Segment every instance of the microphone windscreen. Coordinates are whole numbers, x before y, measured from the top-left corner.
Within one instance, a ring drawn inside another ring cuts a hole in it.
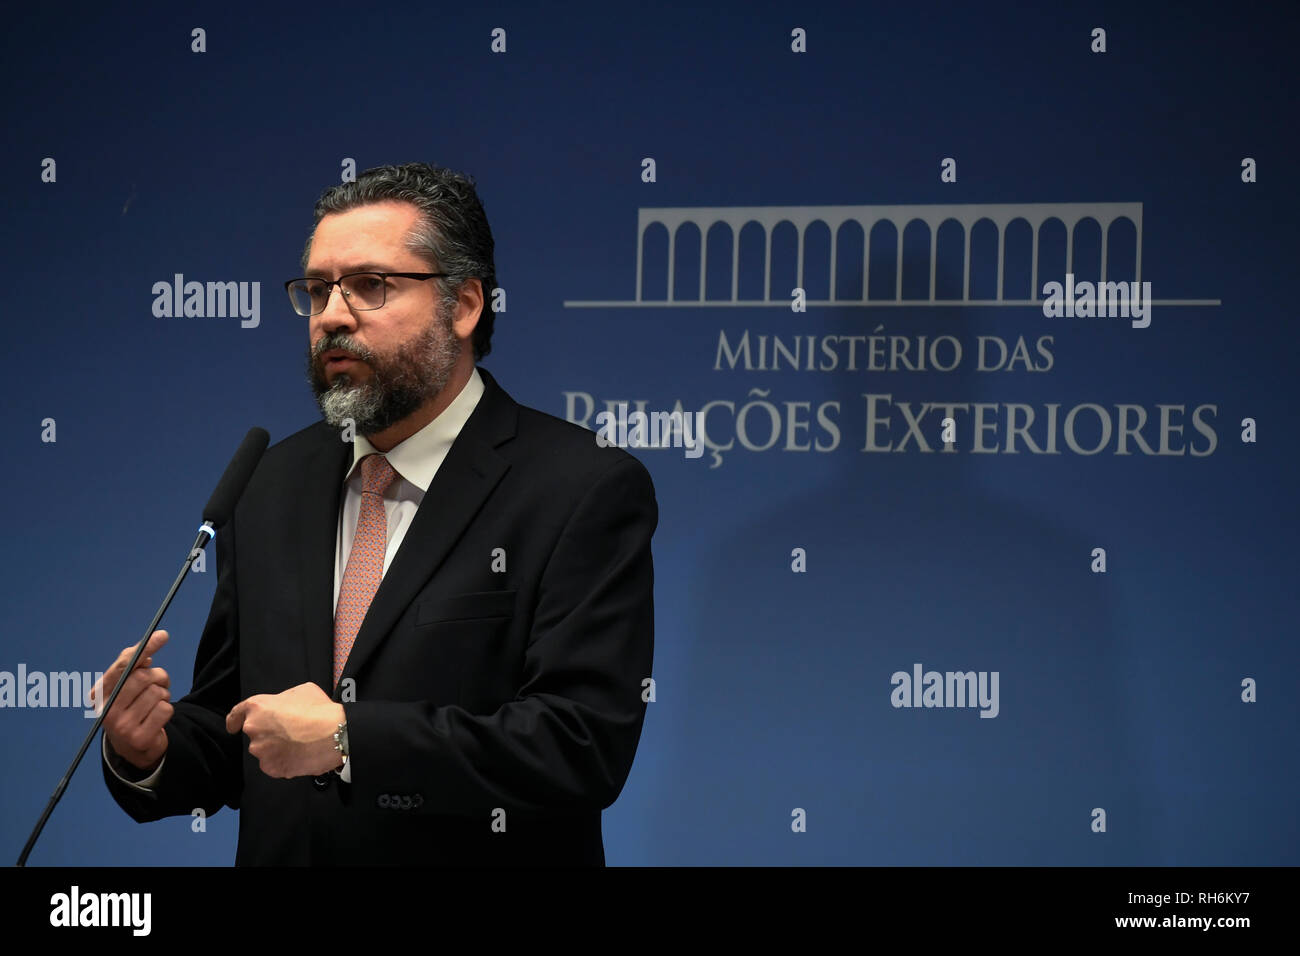
[[[250,429],[231,460],[203,512],[203,521],[211,523],[213,527],[218,529],[225,525],[232,515],[236,504],[246,487],[269,442],[269,434],[265,429],[255,427]]]

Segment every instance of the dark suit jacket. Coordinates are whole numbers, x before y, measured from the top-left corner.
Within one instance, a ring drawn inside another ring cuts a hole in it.
[[[593,432],[514,402],[482,368],[485,391],[433,480],[362,624],[334,698],[344,702],[349,731],[352,783],[331,774],[285,780],[267,777],[249,754],[246,735],[226,732],[224,718],[237,702],[255,694],[275,694],[309,680],[332,691],[333,579],[342,483],[353,448],[322,421],[268,448],[227,526],[216,535],[218,585],[197,653],[192,691],[174,705],[163,772],[152,795],[125,786],[105,767],[104,776],[116,801],[138,822],[229,806],[240,810],[237,865],[413,864],[418,865],[604,865],[600,812],[616,800],[629,773],[645,715],[642,681],[651,675],[653,632],[652,535],[659,520],[653,486],[645,466],[621,449],[598,446]]]

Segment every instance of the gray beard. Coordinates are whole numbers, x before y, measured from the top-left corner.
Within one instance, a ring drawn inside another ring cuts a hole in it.
[[[368,436],[385,430],[411,415],[425,402],[447,386],[459,354],[459,345],[447,320],[440,319],[431,323],[415,342],[399,347],[394,357],[381,359],[372,352],[356,345],[344,334],[325,336],[314,350],[308,349],[308,377],[325,421],[333,427],[341,429],[351,422],[356,432]],[[349,375],[340,373],[328,386],[316,364],[316,356],[333,348],[343,348],[360,356],[372,369],[371,379],[363,385],[353,384]]]

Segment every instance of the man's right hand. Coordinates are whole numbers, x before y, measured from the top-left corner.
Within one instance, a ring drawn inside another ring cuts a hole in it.
[[[163,728],[174,712],[170,699],[170,680],[164,669],[150,667],[152,656],[168,641],[168,633],[163,629],[151,634],[142,657],[126,681],[103,724],[109,747],[133,766],[148,774],[159,766],[168,746],[168,739]],[[134,644],[123,650],[91,692],[97,705],[111,693],[135,651]]]

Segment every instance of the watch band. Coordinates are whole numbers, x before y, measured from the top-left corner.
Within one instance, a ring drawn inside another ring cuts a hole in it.
[[[343,764],[333,772],[341,774],[346,770],[350,755],[350,751],[347,730],[347,722],[338,723],[338,729],[333,735],[335,749],[341,756],[343,760]]]

